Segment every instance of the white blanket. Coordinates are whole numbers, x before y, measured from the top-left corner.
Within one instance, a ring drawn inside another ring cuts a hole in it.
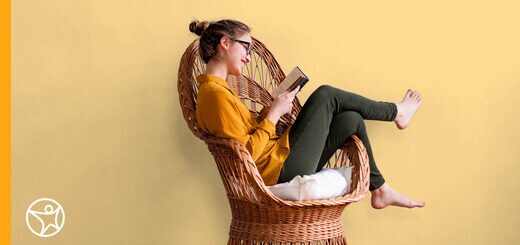
[[[335,168],[325,168],[319,172],[311,175],[297,176],[290,181],[285,183],[281,183],[273,186],[268,186],[268,189],[276,196],[285,200],[295,201],[308,200],[325,199],[342,196],[348,193],[351,183],[351,176],[352,166],[347,167]]]

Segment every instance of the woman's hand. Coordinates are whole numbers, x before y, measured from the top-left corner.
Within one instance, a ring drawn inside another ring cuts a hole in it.
[[[285,92],[280,94],[273,102],[271,106],[270,111],[267,113],[266,118],[270,120],[272,123],[276,125],[276,124],[280,118],[282,116],[292,111],[292,104],[295,97],[298,92],[299,92],[300,86],[297,86],[294,90]]]

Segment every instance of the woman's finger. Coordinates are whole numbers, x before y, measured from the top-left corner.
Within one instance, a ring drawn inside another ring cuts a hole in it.
[[[296,95],[297,92],[299,92],[300,88],[299,84],[294,90],[290,91],[290,93]]]

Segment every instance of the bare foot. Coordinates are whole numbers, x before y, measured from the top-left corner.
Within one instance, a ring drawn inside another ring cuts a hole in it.
[[[409,89],[408,90],[400,104],[399,102],[397,105],[396,103],[398,112],[396,117],[394,121],[398,129],[405,129],[409,124],[412,117],[419,108],[422,102],[422,98],[421,94],[417,91]]]
[[[404,207],[409,208],[422,207],[426,206],[424,202],[418,202],[410,199],[401,194],[394,190],[388,185],[385,183],[380,187],[372,192],[371,200],[371,204],[373,208],[377,209],[381,209],[386,207],[390,205],[393,206]]]

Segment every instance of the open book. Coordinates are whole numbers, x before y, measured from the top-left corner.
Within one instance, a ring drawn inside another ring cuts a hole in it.
[[[290,91],[294,90],[299,84],[300,90],[308,81],[309,80],[307,76],[301,71],[299,67],[295,67],[278,86],[273,93],[273,97],[275,98],[280,94],[286,91]]]

